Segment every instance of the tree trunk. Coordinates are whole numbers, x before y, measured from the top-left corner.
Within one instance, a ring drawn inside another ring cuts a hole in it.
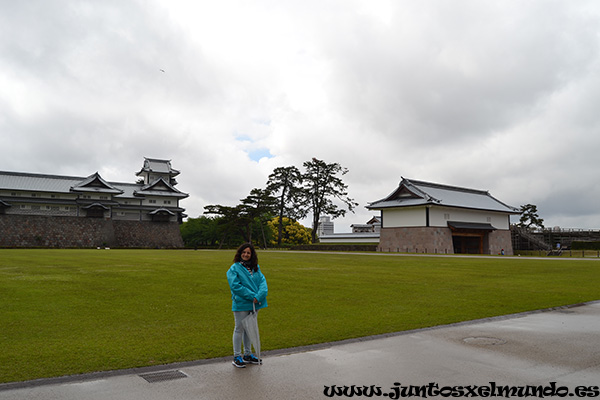
[[[278,239],[277,244],[278,242],[278,247],[281,247],[282,238],[283,224],[283,211],[282,209],[279,215],[278,235]]]
[[[320,215],[315,212],[313,215],[313,229],[311,233],[312,243],[318,243],[317,232],[319,224],[319,221]]]

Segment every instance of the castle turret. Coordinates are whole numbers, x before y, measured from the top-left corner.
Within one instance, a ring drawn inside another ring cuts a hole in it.
[[[142,177],[145,185],[147,185],[161,178],[174,187],[177,183],[175,176],[180,175],[180,171],[173,169],[171,166],[170,160],[166,160],[154,159],[145,157],[144,166],[136,175]]]

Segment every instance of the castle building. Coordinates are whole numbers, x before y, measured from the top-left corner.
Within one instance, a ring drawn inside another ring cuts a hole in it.
[[[136,174],[140,178],[138,183],[122,183],[106,181],[98,172],[86,177],[77,177],[0,171],[0,247],[109,247],[174,248],[183,246],[179,226],[185,214],[179,202],[189,196],[175,188],[177,182],[175,178],[180,172],[172,168],[170,160],[145,158],[142,169]]]

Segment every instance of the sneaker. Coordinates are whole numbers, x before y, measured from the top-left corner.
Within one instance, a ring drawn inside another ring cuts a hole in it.
[[[243,360],[241,356],[236,356],[232,362],[233,365],[238,368],[245,368],[246,364]]]
[[[261,364],[262,362],[262,360],[260,360],[252,354],[248,354],[243,356],[243,361],[247,363],[254,364]]]

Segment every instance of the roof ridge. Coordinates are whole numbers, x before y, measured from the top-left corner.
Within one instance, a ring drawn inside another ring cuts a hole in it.
[[[464,192],[477,193],[482,194],[489,195],[489,190],[476,189],[451,185],[437,183],[403,178],[403,180],[415,186],[425,186],[434,188],[438,188],[447,189]]]
[[[152,161],[171,162],[173,160],[169,159],[164,159],[149,157],[145,157],[144,156],[145,160]]]
[[[35,177],[45,178],[58,179],[87,179],[87,177],[75,176],[71,176],[52,174],[32,173],[24,172],[4,171],[0,171],[0,175],[22,176]]]

